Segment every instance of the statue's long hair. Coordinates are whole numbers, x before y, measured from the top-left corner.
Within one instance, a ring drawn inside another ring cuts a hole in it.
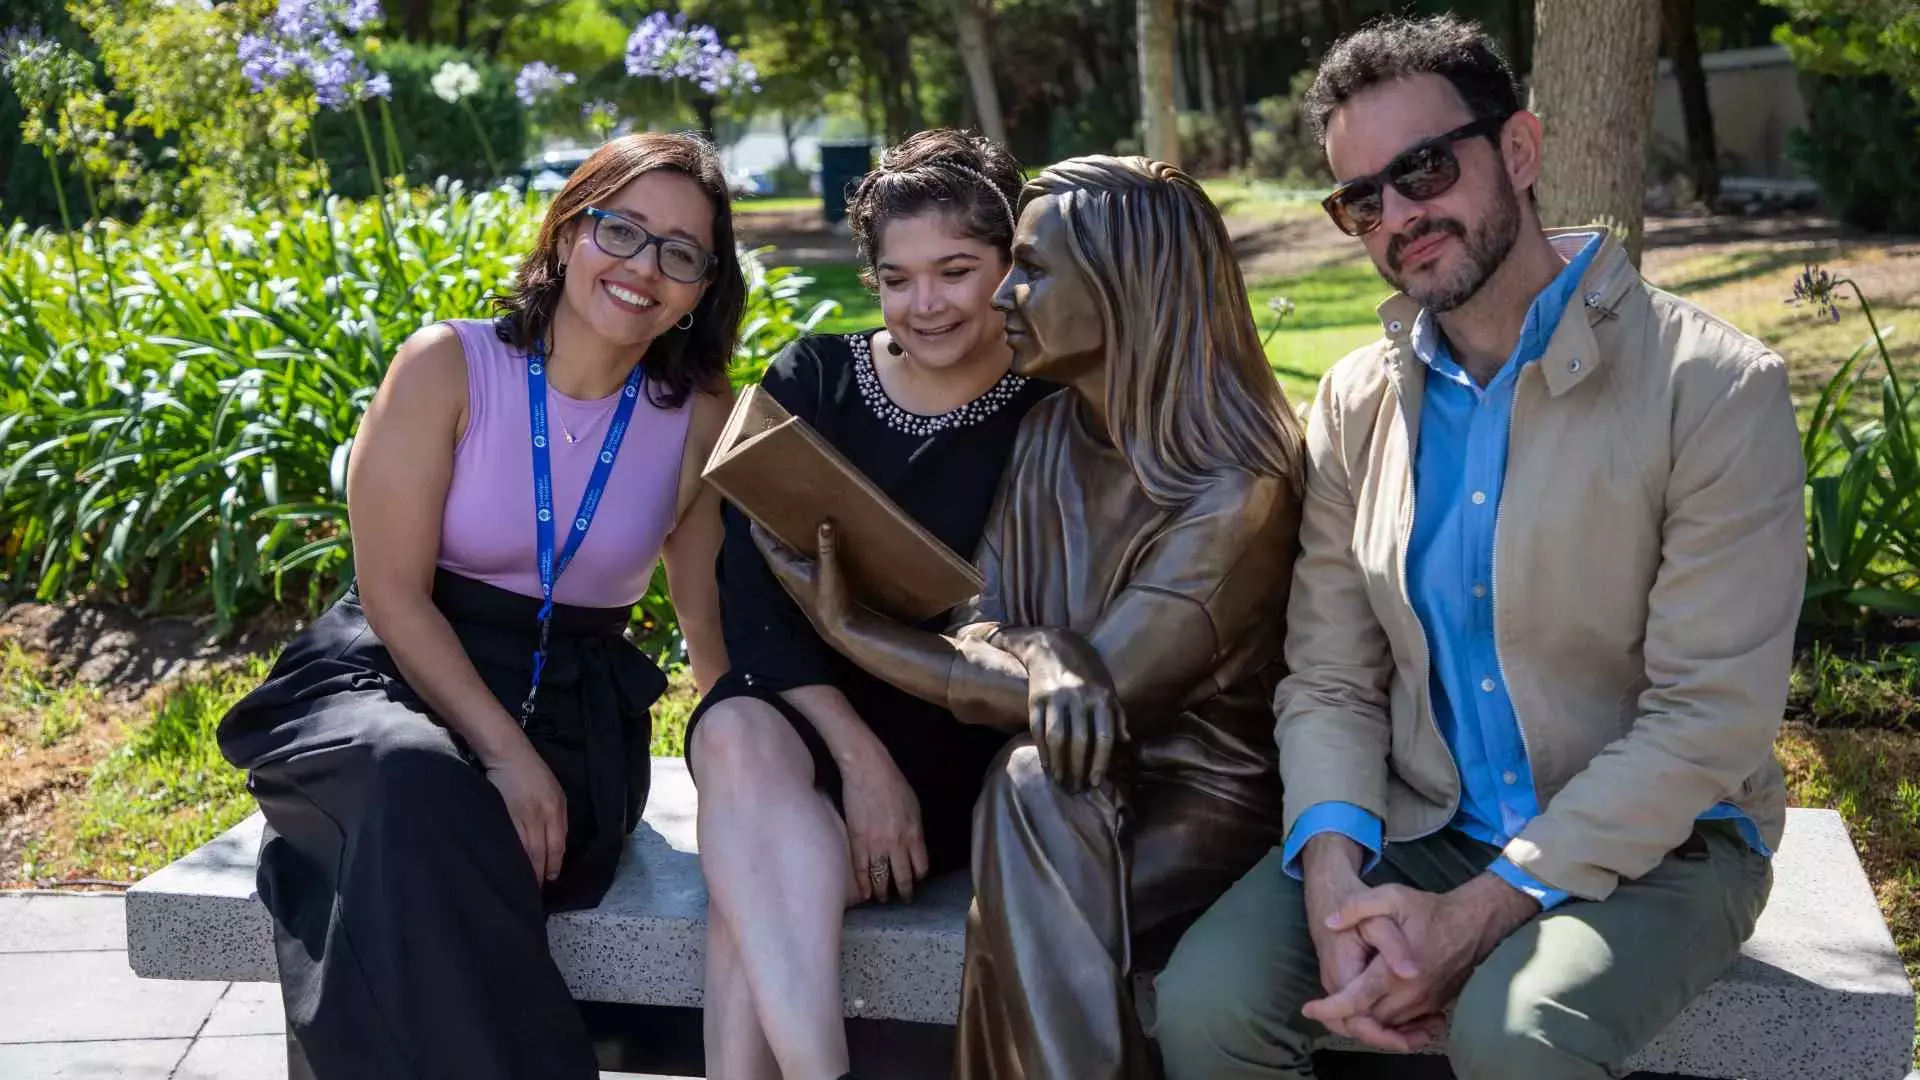
[[[1263,353],[1227,230],[1215,206],[1192,178],[1168,164],[1139,157],[1092,156],[1065,160],[1045,170],[1022,188],[1021,205],[1048,194],[1057,198],[1074,256],[1100,302],[1107,350],[1106,410],[1109,433],[1153,502],[1172,507],[1191,501],[1222,471],[1237,469],[1286,479],[1296,492],[1304,488],[1303,431]]]

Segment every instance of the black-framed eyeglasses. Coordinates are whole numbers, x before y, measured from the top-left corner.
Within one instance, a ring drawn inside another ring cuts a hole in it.
[[[1401,196],[1415,202],[1436,199],[1450,190],[1460,177],[1460,166],[1451,144],[1461,140],[1498,132],[1509,117],[1491,115],[1420,142],[1399,154],[1379,172],[1350,180],[1333,191],[1321,204],[1338,228],[1350,236],[1362,236],[1379,227],[1384,215],[1384,189],[1390,183]]]
[[[588,207],[583,213],[594,220],[593,241],[601,251],[616,259],[630,259],[651,246],[658,246],[658,265],[664,276],[684,284],[694,284],[703,280],[717,261],[717,257],[691,241],[656,235],[620,214],[597,207]]]

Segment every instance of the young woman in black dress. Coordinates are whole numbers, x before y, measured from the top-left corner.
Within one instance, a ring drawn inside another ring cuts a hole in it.
[[[841,924],[845,907],[869,900],[907,899],[928,874],[966,865],[972,808],[988,765],[1007,734],[970,725],[861,671],[827,647],[767,568],[743,515],[728,505],[720,567],[722,621],[731,667],[696,710],[688,736],[688,760],[699,787],[699,845],[710,896],[705,1033],[708,1074],[724,1080],[834,1080],[849,1069],[840,993]],[[1055,388],[1012,375],[1002,318],[990,301],[1006,270],[1021,172],[1004,148],[950,129],[919,133],[888,153],[855,193],[848,210],[870,281],[881,301],[884,330],[802,338],[771,365],[762,384],[786,408],[812,425],[913,517],[964,558],[973,554],[1022,415]]]

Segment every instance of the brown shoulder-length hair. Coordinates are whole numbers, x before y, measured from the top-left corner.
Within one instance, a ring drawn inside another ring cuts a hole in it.
[[[547,338],[565,286],[558,255],[563,233],[590,206],[604,200],[646,173],[664,169],[690,177],[706,191],[714,207],[713,230],[715,263],[709,273],[709,285],[693,312],[693,324],[688,330],[671,329],[652,342],[643,358],[650,400],[661,407],[676,408],[684,404],[694,390],[722,386],[735,349],[746,298],[746,284],[735,242],[729,191],[714,146],[702,138],[688,134],[646,132],[625,135],[607,142],[578,167],[548,208],[533,249],[523,258],[509,291],[494,299],[496,332],[501,340],[523,353]]]
[[[1087,277],[1101,306],[1107,357],[1106,409],[1109,433],[1151,500],[1163,506],[1183,505],[1209,487],[1215,474],[1232,469],[1281,478],[1298,487],[1303,481],[1303,431],[1264,355],[1228,231],[1216,207],[1193,179],[1169,164],[1140,157],[1093,156],[1066,160],[1047,168],[1022,189],[1021,208],[1040,196],[1056,196],[1076,263]]]

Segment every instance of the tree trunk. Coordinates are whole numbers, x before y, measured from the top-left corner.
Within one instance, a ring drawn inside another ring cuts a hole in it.
[[[905,120],[907,125],[901,133],[901,137],[923,130],[927,127],[922,106],[921,84],[914,64],[910,39],[904,33],[900,39],[898,58],[899,69],[904,74],[905,104]]]
[[[408,40],[420,43],[431,43],[433,38],[432,29],[432,0],[407,0],[403,25],[403,34]]]
[[[994,77],[989,47],[986,17],[979,0],[952,0],[961,58],[964,66],[979,127],[984,134],[1002,145],[1006,145],[1006,131]]]
[[[1176,30],[1175,0],[1137,0],[1137,40],[1143,145],[1146,156],[1179,166],[1179,150],[1174,100]]]
[[[473,0],[459,0],[456,11],[455,46],[461,49],[467,48],[470,43],[470,28],[473,5]]]
[[[693,104],[697,119],[698,130],[703,136],[717,145],[719,141],[715,123],[715,115],[717,100],[715,95],[702,93],[695,97]]]
[[[1348,0],[1319,0],[1325,37],[1321,44],[1320,53],[1324,54],[1331,46],[1333,42],[1345,33],[1349,21],[1350,11]]]
[[[788,166],[793,172],[798,172],[800,168],[797,158],[796,143],[799,120],[791,114],[783,110],[777,115],[785,150],[785,159]]]
[[[1507,0],[1508,59],[1514,71],[1518,73],[1530,72],[1530,53],[1531,37],[1528,33],[1527,16],[1531,6],[1528,0]]]
[[[1542,170],[1537,188],[1543,223],[1551,227],[1601,222],[1613,228],[1637,265],[1643,240],[1646,156],[1657,61],[1659,18],[1657,0],[1537,0],[1531,108],[1541,117],[1545,131]]]
[[[1204,42],[1198,25],[1192,16],[1191,7],[1184,7],[1176,16],[1177,65],[1184,84],[1184,95],[1176,95],[1176,113],[1183,101],[1187,111],[1205,114],[1212,111],[1211,87],[1207,82],[1209,71],[1204,55]]]
[[[1681,105],[1687,142],[1690,177],[1696,199],[1710,204],[1718,196],[1720,183],[1717,158],[1717,144],[1706,78],[1701,62],[1701,53],[1695,16],[1695,0],[1662,0],[1663,27],[1670,49],[1672,68]]]
[[[1226,24],[1226,5],[1217,5],[1211,10],[1209,22],[1209,49],[1213,60],[1216,103],[1223,133],[1225,164],[1228,168],[1239,168],[1246,164],[1250,156],[1250,134],[1246,113],[1247,92],[1240,50],[1231,43]]]

